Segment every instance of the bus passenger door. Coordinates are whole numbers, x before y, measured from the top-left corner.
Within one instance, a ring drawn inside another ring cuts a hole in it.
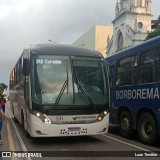
[[[30,79],[26,76],[25,75],[24,88],[24,105],[22,110],[21,113],[22,124],[25,129],[27,130],[28,125],[27,122],[27,114],[29,107],[29,83],[28,79]]]
[[[114,123],[115,116],[114,111],[115,113],[114,102],[113,104],[114,100],[115,95],[114,97],[115,92],[114,94],[115,90],[115,67],[112,65],[110,65],[109,68],[109,73],[110,87],[110,112],[114,114],[110,114],[110,123]]]

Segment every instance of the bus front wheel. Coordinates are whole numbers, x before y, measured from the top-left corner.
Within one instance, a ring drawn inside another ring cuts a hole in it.
[[[153,116],[151,115],[153,114],[147,113],[143,113],[140,117],[138,123],[138,135],[141,141],[142,142],[149,145],[152,145],[155,141],[157,137],[157,131],[156,122]]]
[[[120,114],[119,119],[119,130],[121,135],[125,138],[130,138],[132,134],[133,127],[132,123],[132,119],[131,115],[128,111],[124,111]]]
[[[27,130],[26,129],[25,124],[23,111],[21,114],[22,127],[24,128],[25,134],[27,138],[31,138],[31,137]]]

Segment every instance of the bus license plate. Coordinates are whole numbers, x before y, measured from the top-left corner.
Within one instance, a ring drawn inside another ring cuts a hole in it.
[[[68,132],[80,132],[81,131],[81,127],[69,127],[68,130]]]

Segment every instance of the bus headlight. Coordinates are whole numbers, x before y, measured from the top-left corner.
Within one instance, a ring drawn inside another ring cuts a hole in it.
[[[48,116],[40,112],[34,111],[33,110],[33,115],[34,115],[40,119],[43,123],[50,124],[52,123],[50,119],[49,120]]]
[[[97,118],[97,122],[99,122],[103,120],[103,118],[109,113],[106,111],[104,111],[100,113]]]

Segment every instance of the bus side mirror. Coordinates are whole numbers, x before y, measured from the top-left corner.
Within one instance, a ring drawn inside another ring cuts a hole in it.
[[[23,75],[28,76],[29,76],[29,70],[30,72],[29,64],[29,60],[28,59],[24,59],[23,62]]]

